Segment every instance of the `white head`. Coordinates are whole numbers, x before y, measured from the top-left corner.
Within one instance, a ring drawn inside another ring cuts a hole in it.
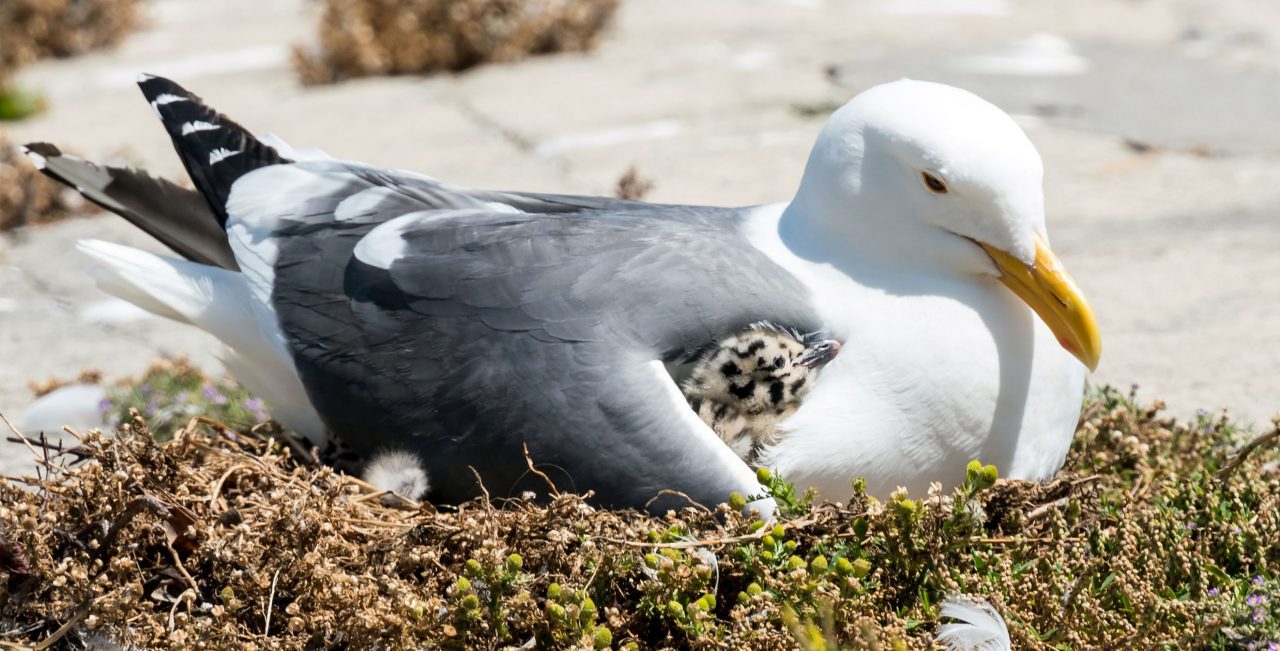
[[[1049,248],[1044,219],[1043,164],[1030,140],[1005,111],[967,91],[937,83],[902,80],[867,89],[833,114],[813,147],[799,190],[780,225],[780,234],[793,252],[816,261],[850,268],[864,261],[906,270],[975,276],[975,280],[998,278],[1036,311],[1066,347],[1091,368],[1096,366],[1100,343],[1093,317],[1084,299]]]

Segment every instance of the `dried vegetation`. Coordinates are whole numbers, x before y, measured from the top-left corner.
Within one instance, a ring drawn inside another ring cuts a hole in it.
[[[38,96],[14,87],[11,78],[18,68],[42,58],[71,56],[97,48],[116,44],[137,27],[140,20],[138,0],[0,0],[0,121],[22,118],[41,109],[44,101]],[[0,231],[25,225],[56,221],[76,213],[81,203],[71,197],[69,193],[41,175],[0,129]]]
[[[319,84],[362,76],[408,74],[462,70],[482,63],[515,61],[531,55],[591,50],[617,8],[617,0],[326,0],[320,27],[318,49],[295,47],[294,63],[304,83]]]
[[[138,0],[4,0],[0,5],[0,25],[4,35],[0,40],[0,87],[5,86],[8,76],[17,68],[41,58],[71,56],[97,48],[116,44],[136,28],[140,20]]]
[[[29,224],[46,223],[59,220],[78,213],[84,205],[71,191],[43,176],[8,138],[4,130],[0,128],[0,232]]]
[[[539,647],[688,648],[926,648],[933,644],[940,598],[953,592],[985,596],[1004,615],[1017,648],[1263,648],[1280,638],[1280,589],[1275,572],[1280,556],[1280,497],[1273,431],[1249,447],[1225,419],[1205,415],[1192,424],[1174,422],[1110,389],[1091,398],[1065,470],[1045,485],[996,479],[995,467],[969,464],[966,485],[949,495],[868,497],[856,481],[845,503],[814,505],[776,476],[761,472],[762,488],[782,505],[776,526],[740,518],[741,494],[713,511],[692,509],[656,519],[636,512],[597,510],[581,497],[547,492],[546,500],[478,501],[450,510],[389,500],[359,482],[310,461],[311,453],[280,439],[199,419],[177,427],[163,444],[138,418],[115,434],[83,433],[72,451],[32,451],[48,462],[27,488],[0,485],[0,641],[27,644],[55,638],[75,648],[95,634],[147,648],[180,648],[199,643],[211,648],[499,648],[535,642]]]

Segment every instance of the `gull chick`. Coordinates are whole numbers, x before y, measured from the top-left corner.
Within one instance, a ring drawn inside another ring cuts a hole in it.
[[[841,345],[838,341],[807,336],[767,323],[760,323],[723,338],[697,359],[691,373],[681,388],[691,407],[740,458],[749,462],[755,461],[760,450],[778,441],[778,424],[797,409],[823,366],[836,356]]]
[[[364,471],[364,481],[380,490],[392,492],[411,500],[420,500],[429,490],[429,483],[427,474],[419,457],[411,452],[387,450],[379,453],[369,462]]]

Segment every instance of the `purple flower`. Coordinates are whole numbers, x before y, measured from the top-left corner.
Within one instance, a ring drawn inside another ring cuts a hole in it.
[[[1207,596],[1212,598],[1213,597],[1217,597],[1220,593],[1220,588],[1214,587],[1207,591]]]
[[[104,398],[98,402],[97,407],[99,412],[106,412],[112,410],[112,402],[108,399]]]
[[[206,383],[201,390],[201,394],[205,399],[210,401],[217,405],[226,405],[228,402],[227,398],[213,386]]]
[[[268,420],[269,416],[266,411],[264,402],[257,398],[250,398],[242,401],[242,407],[246,410],[252,413],[255,419],[262,421]]]
[[[186,391],[177,393],[174,397],[175,404],[185,404],[189,401],[190,397],[190,393]]]
[[[145,408],[145,412],[149,415],[154,414],[158,411],[159,407],[155,400],[149,400]]]
[[[1197,416],[1201,417],[1205,417],[1209,414],[1208,410],[1207,410],[1203,408],[1198,408],[1197,411]]]
[[[1252,584],[1256,586],[1260,586],[1264,584],[1265,580],[1260,574],[1252,578]]]
[[[1263,609],[1259,608],[1253,611],[1252,616],[1252,621],[1256,623],[1261,623],[1266,619],[1266,615]]]
[[[1247,605],[1252,606],[1259,606],[1268,601],[1267,596],[1260,594],[1251,594],[1246,600]]]

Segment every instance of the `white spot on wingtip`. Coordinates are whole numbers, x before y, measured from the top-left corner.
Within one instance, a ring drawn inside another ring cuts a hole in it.
[[[145,73],[141,73],[137,76],[136,81],[138,83],[143,83],[155,78],[156,76]]]
[[[217,125],[204,121],[192,121],[184,124],[181,131],[181,135],[187,135],[201,131],[214,130],[221,128]]]
[[[211,151],[209,155],[209,164],[216,164],[230,157],[240,154],[242,152],[234,151],[224,148],[218,148]]]
[[[159,106],[177,102],[182,102],[189,101],[188,98],[170,93],[163,93],[155,97],[155,98],[151,103],[153,108],[158,110]]]
[[[46,168],[47,163],[45,157],[31,150],[25,146],[21,146],[20,148],[23,154],[27,156],[38,170],[42,170]]]

